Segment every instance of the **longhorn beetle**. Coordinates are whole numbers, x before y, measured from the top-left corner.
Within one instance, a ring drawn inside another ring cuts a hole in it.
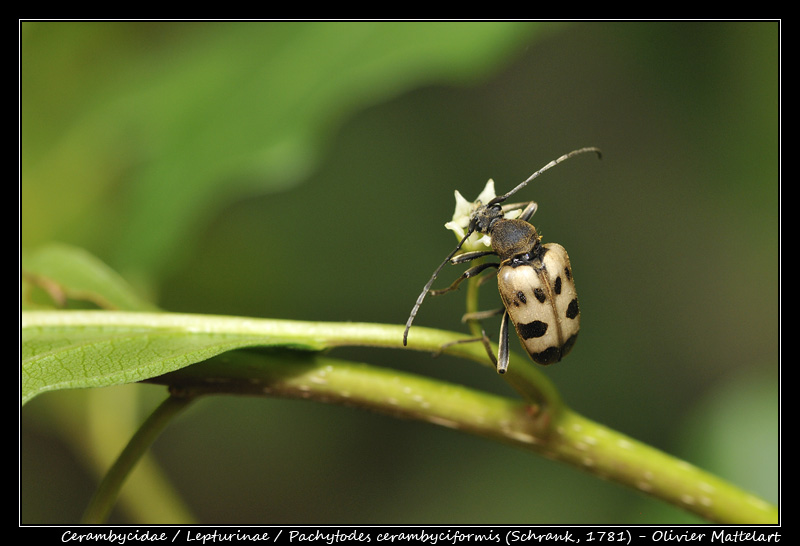
[[[508,321],[511,320],[524,347],[533,360],[544,365],[558,362],[571,350],[579,330],[580,315],[576,290],[568,255],[565,249],[557,243],[540,244],[541,238],[533,225],[528,222],[538,208],[535,201],[504,205],[500,205],[541,174],[558,164],[578,154],[593,152],[601,158],[601,151],[593,146],[572,151],[552,161],[537,171],[506,194],[494,197],[485,204],[478,202],[470,215],[466,233],[455,248],[437,268],[417,299],[406,324],[402,343],[406,345],[410,327],[426,295],[438,295],[457,289],[463,280],[474,277],[489,268],[497,268],[498,288],[505,308],[494,312],[482,312],[465,315],[464,319],[476,319],[502,313],[498,354],[495,360],[484,334],[483,339],[490,357],[495,362],[498,373],[506,373],[509,358],[508,337]],[[431,290],[431,286],[446,263],[461,264],[488,255],[498,255],[500,262],[482,263],[467,270],[447,288],[440,290]],[[473,233],[485,234],[491,238],[491,250],[457,253]],[[507,212],[523,210],[518,218],[506,218]]]

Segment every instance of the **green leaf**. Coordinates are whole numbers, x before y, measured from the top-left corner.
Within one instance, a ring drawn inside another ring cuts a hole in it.
[[[399,345],[401,330],[394,326],[289,321],[155,312],[55,311],[32,310],[23,312],[21,323],[21,398],[23,405],[40,393],[58,389],[101,387],[147,380],[236,349],[253,347],[285,349],[295,351],[318,351],[328,347],[358,340],[362,344]],[[25,254],[23,261],[24,302],[36,288],[43,288],[58,305],[92,303],[103,308],[138,311],[156,309],[153,305],[138,297],[124,279],[95,257],[81,249],[62,245],[50,245]],[[442,341],[426,341],[426,329],[419,328],[419,343],[433,351],[437,350]],[[27,303],[26,308],[39,309],[49,306]]]
[[[53,243],[22,255],[22,280],[23,288],[21,306],[28,309],[62,307],[67,306],[69,300],[88,302],[105,309],[153,311],[157,309],[155,305],[141,298],[122,277],[100,260],[83,249],[61,244]],[[37,298],[37,293],[40,289],[49,296],[50,302]]]
[[[269,334],[274,321],[253,321],[259,324],[253,328],[250,320],[219,317],[200,317],[162,313],[122,313],[91,311],[31,311],[22,313],[21,351],[22,361],[22,404],[26,403],[38,394],[56,389],[98,387],[141,381],[173,371],[231,350],[247,347],[286,347],[305,350],[318,350],[324,347],[299,331],[293,338]]]

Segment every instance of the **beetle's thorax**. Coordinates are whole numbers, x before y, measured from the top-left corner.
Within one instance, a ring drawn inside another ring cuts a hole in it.
[[[495,222],[490,230],[492,249],[501,259],[505,260],[521,254],[532,253],[538,244],[540,239],[534,227],[529,223],[520,219],[503,219]]]

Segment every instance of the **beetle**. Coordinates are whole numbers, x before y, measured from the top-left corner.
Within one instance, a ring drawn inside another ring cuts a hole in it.
[[[438,295],[457,289],[463,280],[477,276],[489,268],[497,268],[498,289],[505,308],[494,311],[465,314],[465,320],[485,318],[502,313],[497,358],[492,352],[484,332],[482,339],[490,357],[495,363],[498,374],[506,373],[509,358],[508,331],[509,320],[513,323],[524,348],[535,362],[546,365],[558,362],[573,348],[580,326],[580,313],[572,270],[566,249],[556,243],[542,244],[540,235],[529,221],[539,206],[534,201],[503,205],[506,200],[550,168],[576,155],[591,152],[602,158],[601,151],[594,146],[574,150],[550,162],[505,194],[491,198],[485,205],[479,201],[470,215],[465,234],[455,248],[436,269],[418,297],[405,326],[402,344],[407,345],[408,334],[415,317],[427,294]],[[431,290],[432,285],[446,263],[461,264],[489,255],[498,255],[500,262],[486,262],[469,268],[446,289]],[[473,233],[486,234],[491,240],[491,250],[468,251],[455,255]],[[505,217],[508,213],[521,210],[518,218]]]

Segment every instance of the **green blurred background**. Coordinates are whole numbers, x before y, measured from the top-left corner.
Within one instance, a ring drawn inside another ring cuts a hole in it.
[[[387,22],[130,23],[21,23],[21,142],[20,235],[22,251],[53,240],[84,247],[102,259],[165,309],[172,311],[316,320],[404,323],[418,292],[456,239],[442,227],[452,214],[454,188],[473,199],[491,177],[504,192],[547,162],[572,148],[593,145],[604,149],[603,162],[580,156],[547,173],[519,196],[540,203],[534,222],[546,240],[562,243],[570,253],[583,311],[581,338],[567,360],[546,370],[572,408],[590,418],[687,460],[775,503],[779,502],[780,252],[780,23],[772,22],[391,23]],[[189,517],[208,523],[671,523],[699,521],[681,511],[553,461],[450,430],[350,409],[302,401],[221,397],[201,400],[167,429],[155,446],[139,502],[124,500],[111,521],[145,523]],[[165,393],[159,386],[135,386],[44,394],[20,411],[20,522],[68,523],[77,521],[110,457]],[[403,369],[515,397],[498,375],[473,363],[401,351],[348,348],[332,355]],[[427,301],[417,318],[418,324],[462,331],[463,293]],[[487,309],[498,301],[489,286],[482,297]],[[444,286],[462,271],[454,267],[441,274]]]

